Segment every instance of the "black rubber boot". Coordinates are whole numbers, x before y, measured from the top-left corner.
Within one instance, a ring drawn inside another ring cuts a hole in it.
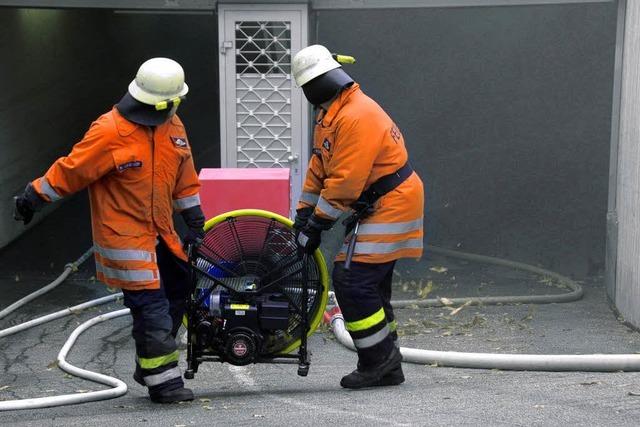
[[[133,379],[139,384],[143,386],[146,386],[146,384],[143,378],[143,377],[140,366],[137,364],[136,363],[136,368],[133,374]]]
[[[352,389],[358,389],[368,387],[395,385],[402,383],[404,379],[401,366],[402,358],[399,350],[394,346],[392,350],[385,360],[378,364],[365,369],[362,367],[343,377],[340,383],[342,387]]]
[[[156,393],[150,394],[150,398],[152,402],[159,403],[170,403],[184,401],[189,401],[194,400],[194,395],[191,389],[182,387],[177,389],[172,390],[168,390]]]

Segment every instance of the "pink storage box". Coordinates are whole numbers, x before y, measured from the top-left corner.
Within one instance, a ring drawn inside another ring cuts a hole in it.
[[[201,184],[200,195],[202,208],[207,219],[229,211],[240,209],[260,209],[274,212],[288,218],[290,211],[290,169],[276,168],[204,168],[200,170],[199,179]]]

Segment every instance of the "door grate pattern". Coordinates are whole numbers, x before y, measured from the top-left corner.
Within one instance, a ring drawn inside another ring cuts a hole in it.
[[[278,168],[289,167],[292,149],[291,132],[292,121],[291,104],[292,83],[291,74],[291,23],[286,21],[237,21],[235,25],[236,91],[237,168]]]

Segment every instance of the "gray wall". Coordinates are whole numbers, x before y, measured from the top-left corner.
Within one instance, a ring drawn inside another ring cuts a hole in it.
[[[178,60],[184,67],[191,90],[180,112],[192,142],[198,168],[219,166],[219,133],[217,39],[217,19],[216,15],[116,14],[109,10],[43,10],[0,8],[0,54],[2,58],[0,77],[3,98],[0,106],[0,247],[4,246],[23,231],[23,227],[11,219],[12,197],[21,191],[29,180],[41,175],[57,157],[67,154],[74,143],[81,138],[91,122],[120,99],[141,62],[153,56],[167,56]],[[81,232],[91,233],[86,226]]]
[[[356,56],[357,64],[345,67],[369,94],[389,112],[404,133],[413,163],[426,183],[428,243],[536,264],[578,277],[601,273],[604,266],[611,110],[616,24],[616,5],[606,4],[438,9],[314,11],[315,28],[310,38],[329,47],[332,51]]]
[[[614,300],[617,308],[625,320],[636,326],[640,326],[640,265],[640,224],[638,220],[638,207],[640,203],[640,148],[638,143],[640,136],[640,2],[630,0],[627,5],[624,40],[620,113],[617,171],[617,190],[615,207],[618,221],[617,246],[610,247],[609,251],[617,252]],[[615,244],[615,235],[611,242]]]

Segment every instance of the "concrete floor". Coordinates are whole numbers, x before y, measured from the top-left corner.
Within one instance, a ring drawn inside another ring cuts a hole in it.
[[[516,372],[449,368],[404,364],[407,382],[398,387],[351,391],[339,388],[340,377],[354,368],[356,355],[339,344],[324,326],[311,338],[312,364],[308,378],[297,377],[295,365],[259,365],[236,367],[225,364],[203,364],[195,379],[188,382],[196,394],[195,402],[160,406],[150,403],[144,390],[131,379],[134,350],[128,318],[119,318],[96,326],[81,337],[67,359],[77,366],[122,378],[130,387],[126,395],[117,399],[72,406],[0,413],[0,424],[21,426],[186,425],[444,425],[638,425],[640,414],[640,373]],[[453,316],[444,308],[398,310],[402,346],[438,350],[520,353],[636,353],[640,348],[640,335],[620,323],[608,306],[601,276],[584,280],[585,296],[581,301],[565,304],[467,307]],[[66,263],[79,257],[90,244],[86,199],[81,196],[67,203],[10,246],[0,251],[0,309],[56,278]],[[63,343],[76,325],[102,312],[119,309],[122,305],[115,303],[71,316],[0,340],[0,400],[27,398],[99,389],[103,386],[66,375],[52,363]],[[430,280],[430,297],[548,293],[563,292],[550,281],[512,270],[464,262],[430,255],[420,263],[401,262],[393,286],[397,298],[424,297]],[[107,293],[103,285],[93,280],[93,266],[91,260],[61,286],[0,321],[0,329]],[[432,272],[431,267],[446,267],[446,272]]]

